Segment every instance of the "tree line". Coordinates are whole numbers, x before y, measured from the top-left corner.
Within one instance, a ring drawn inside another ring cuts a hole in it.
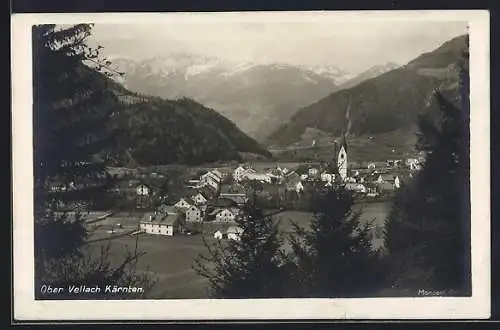
[[[341,186],[318,189],[313,200],[314,218],[307,229],[294,224],[292,232],[284,237],[278,229],[278,225],[252,200],[243,210],[245,216],[236,221],[242,232],[240,240],[207,243],[207,252],[201,255],[194,264],[195,270],[209,281],[211,296],[218,298],[324,297],[364,297],[382,294],[382,288],[414,295],[418,288],[433,290],[446,290],[451,294],[471,294],[470,240],[469,128],[468,69],[464,63],[460,77],[460,103],[451,102],[436,91],[435,101],[440,110],[441,120],[437,121],[424,116],[419,119],[420,134],[417,148],[426,152],[427,158],[422,170],[396,193],[385,227],[384,248],[379,252],[373,248],[366,225],[360,223],[359,212],[353,212],[354,196]],[[90,259],[85,252],[89,233],[85,225],[85,212],[98,200],[109,194],[114,182],[106,170],[110,158],[94,157],[116,141],[117,134],[107,126],[115,114],[116,96],[100,85],[102,81],[82,71],[92,70],[81,63],[90,63],[93,71],[108,75],[116,74],[96,49],[89,48],[85,41],[91,33],[92,25],[83,24],[60,29],[54,25],[35,26],[33,30],[34,72],[35,273],[35,296],[40,298],[40,288],[43,284],[64,285],[75,283],[119,285],[136,285],[151,290],[156,280],[137,270],[136,263],[142,253],[136,250],[126,254],[121,263],[112,264],[106,247],[98,252],[99,258]],[[50,191],[53,181],[77,187],[65,192]],[[76,219],[69,220],[66,209],[77,211]]]

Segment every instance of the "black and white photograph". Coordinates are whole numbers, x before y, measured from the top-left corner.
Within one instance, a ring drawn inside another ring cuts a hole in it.
[[[13,16],[13,46],[14,300],[21,316],[37,319],[62,317],[151,319],[290,318],[442,318],[489,317],[490,264],[489,255],[489,13],[478,11],[388,12],[296,12],[109,14],[31,14]]]

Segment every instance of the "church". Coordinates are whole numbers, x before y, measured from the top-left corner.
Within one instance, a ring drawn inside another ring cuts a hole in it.
[[[338,179],[337,180],[344,182],[348,179],[348,153],[347,142],[345,134],[343,134],[342,139],[340,145],[335,140],[334,155],[330,165],[330,171],[332,171]]]

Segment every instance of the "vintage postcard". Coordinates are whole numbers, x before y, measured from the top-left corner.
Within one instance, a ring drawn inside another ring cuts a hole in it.
[[[489,15],[487,11],[429,11],[319,12],[22,14],[12,16],[13,248],[14,317],[19,320],[154,320],[467,319],[490,317],[489,92]]]

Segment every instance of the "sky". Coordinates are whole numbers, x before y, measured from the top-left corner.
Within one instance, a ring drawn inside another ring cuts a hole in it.
[[[340,21],[313,20],[301,21],[246,21],[228,20],[196,21],[192,20],[151,24],[145,23],[117,24],[96,24],[89,44],[104,46],[103,55],[115,57],[123,57],[139,60],[181,52],[209,56],[213,56],[236,61],[250,61],[260,63],[286,63],[296,65],[333,65],[338,66],[351,73],[359,73],[374,65],[390,62],[405,64],[422,53],[434,50],[447,40],[466,33],[467,22],[410,20]]]

